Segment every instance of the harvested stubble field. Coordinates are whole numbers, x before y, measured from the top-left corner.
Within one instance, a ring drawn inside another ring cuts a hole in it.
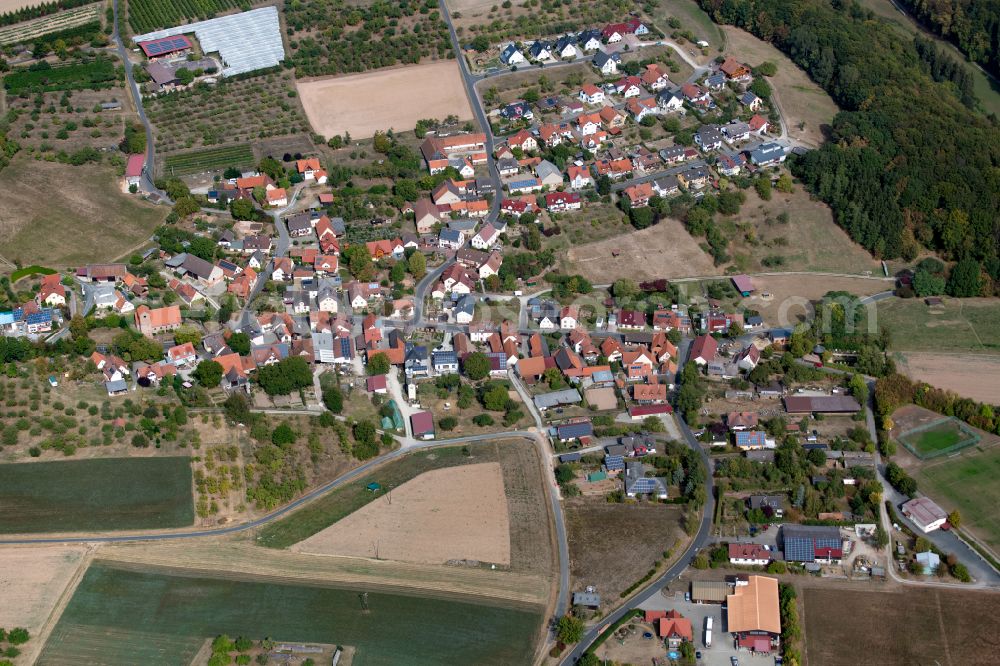
[[[184,457],[166,458],[127,458],[9,464],[0,465],[0,513],[5,517],[0,523],[0,533],[16,534],[23,533],[127,530],[149,528],[185,527],[193,523],[192,480],[189,458]]]
[[[595,585],[602,597],[602,609],[613,607],[620,601],[619,594],[645,575],[683,535],[680,523],[682,510],[679,506],[643,502],[635,504],[608,503],[604,497],[578,497],[564,501],[571,562],[571,587],[575,590],[590,585]]]
[[[405,483],[320,532],[292,547],[292,551],[323,555],[365,557],[431,564],[442,564],[454,560],[474,561],[506,565],[510,563],[509,521],[500,466],[496,463],[484,463],[429,471]]]
[[[839,109],[830,96],[809,78],[807,74],[778,49],[743,30],[732,26],[723,26],[727,41],[727,53],[753,66],[769,61],[777,64],[777,74],[768,80],[777,92],[777,97],[789,136],[816,148],[824,142],[823,127],[829,126]]]
[[[66,164],[35,161],[19,154],[0,174],[0,236],[4,239],[0,253],[9,260],[19,259],[25,264],[39,262],[52,267],[77,266],[87,262],[112,260],[145,241],[166,216],[168,209],[146,204],[137,198],[122,194],[115,174],[110,168],[93,165],[82,170]],[[60,183],[59,188],[52,188],[51,183]]]
[[[149,98],[144,102],[146,111],[155,128],[158,150],[168,153],[204,147],[250,143],[274,137],[309,135],[310,128],[297,95],[291,73],[283,71],[239,80],[222,80],[214,86],[200,84],[191,89]]]
[[[546,575],[552,571],[553,561],[546,496],[537,455],[533,446],[520,441],[471,445],[467,448],[470,455],[466,455],[465,447],[447,447],[411,454],[391,462],[297,510],[289,516],[264,527],[257,537],[258,544],[271,548],[286,548],[306,539],[355,512],[379,497],[365,488],[369,483],[378,482],[383,488],[398,487],[421,474],[432,470],[479,463],[498,462],[502,469],[510,528],[511,570]]]
[[[453,16],[455,27],[464,29],[464,38],[471,39],[478,35],[486,35],[492,42],[511,41],[518,39],[531,40],[603,25],[612,21],[623,20],[623,11],[617,0],[580,0],[570,6],[557,2],[542,2],[541,7],[518,3],[502,7],[497,3],[481,0],[447,0],[448,7]]]
[[[619,278],[630,278],[638,280],[699,275],[703,276],[719,274],[720,270],[714,266],[711,256],[705,252],[677,220],[665,219],[658,224],[649,228],[596,242],[568,248],[563,264],[572,273],[577,273],[598,284],[610,283]],[[612,256],[612,252],[616,252],[619,256]]]
[[[840,666],[844,664],[866,663],[881,666],[907,666],[918,664],[949,666],[987,664],[995,662],[1000,621],[995,611],[1000,599],[994,591],[956,591],[908,586],[897,592],[873,592],[854,589],[823,589],[811,587],[800,591],[804,601],[805,656],[811,666]]]
[[[893,357],[901,372],[913,379],[926,382],[936,387],[953,391],[960,396],[987,403],[995,402],[1000,394],[1000,356],[983,354],[960,354],[924,352],[895,353]]]
[[[376,132],[391,129],[400,132],[412,130],[418,120],[456,115],[461,120],[472,119],[472,114],[456,61],[451,60],[379,70],[366,73],[342,77],[295,81],[308,120],[315,131],[327,138],[348,133],[354,138],[372,137]]]
[[[57,604],[60,597],[84,559],[86,546],[5,546],[0,551],[0,597],[5,601],[0,606],[0,626],[8,628],[18,626],[28,628],[32,634],[37,634]]]
[[[89,569],[42,652],[38,664],[80,664],[190,663],[206,639],[224,632],[231,636],[270,637],[278,641],[348,644],[356,647],[355,665],[404,663],[411,664],[468,663],[487,664],[530,663],[533,654],[534,636],[540,622],[540,609],[492,605],[457,599],[448,600],[352,588],[261,582],[251,579],[197,577],[178,571],[134,571],[99,562]],[[362,608],[361,592],[366,592],[367,609]]]

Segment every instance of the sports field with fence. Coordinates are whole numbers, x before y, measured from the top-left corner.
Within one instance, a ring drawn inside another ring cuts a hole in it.
[[[959,420],[952,417],[943,418],[907,431],[897,436],[897,440],[912,453],[921,459],[925,460],[947,455],[976,444],[981,440],[980,436]]]

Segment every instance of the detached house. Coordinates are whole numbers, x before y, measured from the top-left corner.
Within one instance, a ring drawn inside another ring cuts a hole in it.
[[[548,60],[552,59],[552,54],[550,50],[550,44],[546,41],[538,40],[540,41],[535,41],[529,49],[529,55],[533,60],[540,61]]]
[[[592,60],[593,66],[600,71],[603,75],[608,76],[614,75],[618,73],[618,66],[621,60],[620,55],[616,53],[608,54],[602,51],[598,51],[594,56]]]
[[[756,166],[771,166],[776,165],[785,161],[786,155],[784,147],[779,144],[773,142],[769,142],[760,145],[749,153],[750,161]]]
[[[657,97],[658,104],[663,111],[668,112],[677,112],[683,110],[683,105],[684,99],[681,93],[677,90],[663,90]]]
[[[577,42],[584,51],[594,51],[600,48],[602,44],[602,35],[600,30],[594,29],[591,29],[580,32],[577,36]]]
[[[760,136],[766,135],[770,128],[770,124],[767,119],[759,115],[754,115],[748,122],[749,127],[752,132],[757,135]]]
[[[487,250],[493,247],[499,239],[499,231],[490,223],[488,223],[472,238],[471,243],[474,248],[481,250]]]
[[[564,59],[570,59],[575,58],[577,54],[575,45],[577,40],[576,36],[569,34],[558,39],[553,48],[552,53],[557,57]]]
[[[299,174],[301,174],[306,181],[314,181],[318,184],[325,184],[327,181],[327,173],[323,171],[318,158],[309,158],[296,161],[296,167]]]
[[[751,91],[746,91],[740,98],[740,104],[749,109],[750,111],[755,112],[759,110],[763,105],[763,101]]]
[[[627,76],[614,83],[616,93],[626,99],[639,96],[644,92],[641,85],[642,81],[638,76]]]
[[[567,175],[569,179],[570,187],[574,189],[582,189],[593,186],[594,182],[587,167],[583,166],[571,165],[567,168]]]
[[[524,55],[519,51],[515,44],[511,43],[506,46],[501,52],[500,59],[502,63],[508,66],[514,66],[526,62]]]
[[[694,137],[694,141],[702,150],[707,152],[721,148],[723,143],[723,135],[718,125],[702,125]]]
[[[538,148],[538,143],[534,136],[526,130],[521,130],[509,138],[507,142],[511,148],[519,148],[525,152],[535,152]]]
[[[711,101],[710,94],[695,84],[689,83],[685,83],[680,90],[681,94],[687,102],[695,106],[707,106]]]
[[[575,192],[552,192],[545,195],[546,208],[552,212],[560,212],[570,210],[579,210],[582,206],[582,199],[580,194]]]
[[[648,182],[644,182],[625,188],[623,192],[624,196],[628,198],[631,207],[636,208],[647,206],[650,198],[654,195],[653,185]]]
[[[641,81],[649,90],[656,91],[662,90],[668,86],[670,82],[667,72],[662,69],[659,64],[649,64],[640,77]]]
[[[641,122],[647,115],[659,115],[660,111],[659,106],[654,98],[648,98],[644,99],[632,99],[625,106],[632,115],[636,122]]]
[[[603,104],[605,100],[605,95],[603,91],[592,83],[587,83],[582,86],[578,95],[580,101],[594,105]]]
[[[720,71],[724,74],[728,80],[740,83],[748,83],[752,81],[752,76],[750,68],[746,65],[741,63],[731,56],[728,56],[725,60],[719,67]]]

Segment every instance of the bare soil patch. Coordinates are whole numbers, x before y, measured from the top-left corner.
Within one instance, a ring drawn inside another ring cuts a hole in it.
[[[334,78],[297,81],[296,86],[307,116],[313,129],[327,138],[349,132],[354,139],[373,136],[376,131],[393,129],[399,132],[412,129],[418,120],[428,118],[442,119],[450,115],[457,115],[461,121],[473,118],[456,61],[442,61],[428,64],[378,70],[361,74]]]
[[[755,66],[765,61],[774,62],[778,67],[776,75],[770,79],[771,86],[776,89],[778,102],[783,114],[789,136],[811,146],[818,147],[824,140],[822,128],[830,124],[834,116],[839,110],[829,95],[810,79],[807,74],[776,48],[745,31],[732,26],[721,26],[727,37],[727,50],[739,59]]]
[[[0,597],[5,602],[0,605],[0,627],[10,628],[16,626],[28,628],[34,636],[45,623],[84,557],[87,549],[83,546],[34,546],[18,547],[6,546],[0,550]]]
[[[444,563],[455,559],[510,565],[509,518],[506,505],[500,464],[484,463],[430,471],[416,477],[333,525],[292,547],[292,551],[326,555],[368,557],[422,563]]]
[[[924,353],[918,352],[906,352],[895,356],[901,370],[913,379],[926,382],[936,387],[953,391],[963,397],[986,403],[995,402],[1000,394],[1000,357],[993,355]]]
[[[588,585],[595,586],[602,599],[602,610],[613,607],[620,601],[619,594],[642,577],[661,560],[665,551],[672,548],[682,534],[680,523],[682,511],[678,506],[653,503],[609,503],[602,497],[578,497],[564,501],[571,563],[571,591],[581,591]]]
[[[899,592],[869,592],[856,589],[824,589],[808,588],[803,591],[806,656],[811,666],[837,665],[851,663],[877,663],[883,666],[918,664],[939,664],[943,666],[992,663],[997,649],[997,638],[1000,622],[995,612],[1000,596],[990,591],[957,591],[938,589],[909,587]],[[831,609],[840,609],[847,612],[830,612]]]
[[[0,13],[4,13],[18,10],[19,9],[43,4],[43,0],[0,0]]]
[[[610,283],[619,278],[643,279],[717,275],[721,270],[714,266],[711,256],[705,252],[677,220],[664,219],[657,225],[620,236],[571,248],[566,252],[565,264],[571,272],[580,274],[598,284]]]

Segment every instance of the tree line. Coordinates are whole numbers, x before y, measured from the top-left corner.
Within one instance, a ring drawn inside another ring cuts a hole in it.
[[[980,65],[993,74],[1000,76],[1000,0],[901,0],[901,4],[905,6],[917,19],[925,27],[956,45],[970,60]]]
[[[699,0],[717,21],[734,24],[779,47],[833,97],[842,110],[833,120],[828,144],[792,161],[793,172],[834,211],[838,223],[858,242],[878,257],[915,259],[924,245],[954,260],[969,258],[977,262],[984,277],[981,292],[993,293],[993,282],[1000,277],[1000,222],[1000,178],[995,167],[1000,161],[1000,130],[996,123],[969,110],[956,95],[953,84],[935,82],[913,43],[900,43],[897,36],[856,3],[835,2],[831,5],[820,0]]]

